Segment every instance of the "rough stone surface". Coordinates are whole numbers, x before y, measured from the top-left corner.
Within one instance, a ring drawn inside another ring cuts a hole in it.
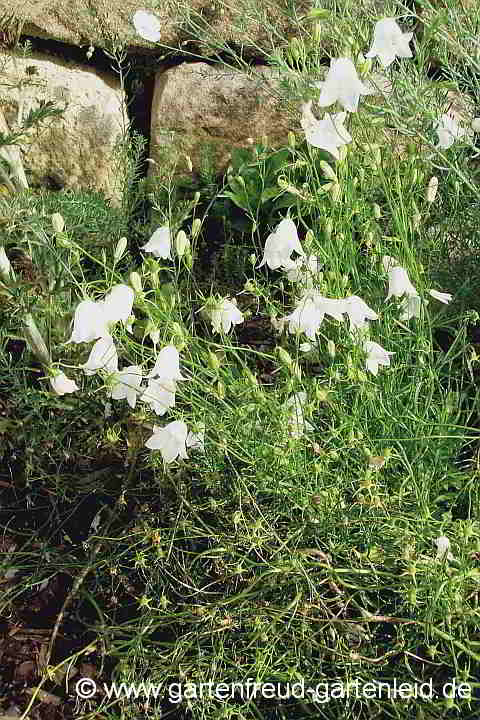
[[[66,108],[63,116],[48,119],[37,128],[29,130],[28,144],[22,144],[22,157],[29,181],[33,184],[79,189],[101,190],[115,203],[118,199],[120,175],[112,158],[112,150],[123,129],[121,108],[124,101],[118,82],[89,69],[85,69],[57,60],[51,60],[35,55],[24,58],[18,58],[8,54],[0,54],[1,79],[0,100],[5,118],[11,130],[15,128],[21,105],[20,116],[26,118],[30,109],[39,107],[39,101],[54,101],[59,107]],[[19,95],[18,83],[29,79],[32,84],[24,85]]]
[[[157,74],[153,99],[150,156],[160,166],[169,152],[178,158],[181,171],[186,168],[184,154],[191,158],[194,170],[201,170],[208,162],[218,171],[226,166],[233,148],[246,146],[267,136],[269,144],[274,147],[286,141],[289,129],[296,129],[295,117],[278,94],[278,83],[274,70],[266,68],[255,68],[252,76],[242,72],[201,63],[185,64]],[[151,165],[151,174],[156,173],[155,165]]]
[[[162,35],[159,42],[170,47],[182,47],[208,55],[214,52],[213,46],[223,43],[227,43],[250,47],[251,52],[260,47],[272,49],[271,37],[279,38],[282,33],[291,34],[295,31],[296,23],[292,18],[291,2],[287,0],[238,0],[229,4],[219,0],[100,0],[19,0],[14,5],[8,0],[0,0],[0,29],[8,28],[10,33],[18,32],[35,37],[49,38],[75,45],[90,45],[110,49],[114,42],[122,44],[131,50],[146,48],[154,49],[155,45],[138,36],[132,22],[132,17],[137,10],[144,9],[156,14],[162,26]],[[297,0],[294,12],[300,16],[308,12],[312,5],[311,0]],[[202,39],[192,44],[192,48],[187,47],[194,37]],[[209,40],[213,41],[209,48]]]

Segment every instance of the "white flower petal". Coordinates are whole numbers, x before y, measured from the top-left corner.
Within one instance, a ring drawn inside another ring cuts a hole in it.
[[[244,321],[243,315],[234,302],[233,302],[225,298],[218,302],[215,308],[211,312],[211,320],[214,332],[221,333],[221,332],[228,333],[233,325],[239,324]]]
[[[153,434],[146,443],[146,447],[160,450],[165,463],[170,463],[178,457],[185,459],[187,458],[186,445],[188,434],[188,430],[186,424],[182,421],[174,421],[162,428],[155,426]]]
[[[366,368],[376,376],[378,372],[379,365],[390,366],[390,356],[396,354],[393,352],[387,351],[377,343],[372,341],[364,341],[363,346],[364,350],[367,355],[366,362]]]
[[[178,350],[172,345],[168,345],[159,352],[153,370],[146,376],[150,378],[157,377],[169,380],[181,381],[185,379],[180,373],[179,358]]]
[[[77,391],[79,389],[75,382],[67,377],[64,372],[59,372],[54,376],[50,378],[50,383],[55,393],[60,396]]]
[[[145,245],[141,247],[144,251],[152,253],[155,257],[159,257],[164,259],[171,258],[171,237],[170,230],[168,225],[165,225],[158,228],[152,235],[149,241]]]
[[[388,271],[389,283],[389,291],[386,300],[393,296],[400,297],[404,295],[417,295],[417,291],[409,279],[407,271],[401,266],[390,267]]]
[[[431,296],[441,302],[445,304],[448,304],[452,299],[452,295],[448,293],[444,293],[431,289],[428,291]]]
[[[115,400],[119,400],[126,399],[131,408],[135,409],[137,397],[140,393],[140,387],[142,380],[142,372],[140,366],[129,366],[118,372],[115,373],[113,385],[111,390],[110,397]]]
[[[343,106],[344,110],[351,112],[356,112],[358,107],[359,98],[361,94],[368,95],[370,91],[360,80],[352,60],[344,57],[345,58],[332,59],[329,70],[322,88],[318,103],[322,108],[330,105],[337,101]]]
[[[153,379],[149,379],[147,387],[139,399],[148,404],[155,413],[160,416],[164,415],[167,410],[175,406],[175,398],[176,386],[174,380]]]
[[[99,339],[94,345],[87,361],[82,367],[86,375],[92,375],[101,370],[111,373],[117,372],[118,366],[118,357],[115,345],[111,336],[107,336]]]
[[[146,10],[142,9],[135,12],[132,19],[137,34],[144,39],[153,42],[158,42],[161,37],[161,23],[157,16]]]
[[[73,331],[69,342],[80,343],[85,342],[89,342],[108,335],[108,319],[104,311],[103,304],[88,300],[81,301],[75,310]]]
[[[412,55],[409,45],[414,33],[403,33],[394,18],[384,18],[376,23],[371,50],[366,54],[366,58],[371,58],[378,57],[383,67],[387,67],[394,61],[395,57],[410,58]]]
[[[106,296],[103,301],[103,306],[105,315],[109,324],[114,324],[119,321],[126,322],[131,315],[132,311],[135,294],[132,288],[124,284],[116,284]]]

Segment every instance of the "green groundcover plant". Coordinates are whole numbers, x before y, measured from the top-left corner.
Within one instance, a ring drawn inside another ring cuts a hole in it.
[[[479,192],[475,113],[457,107],[459,94],[479,104],[478,36],[453,8],[423,4],[416,14],[398,6],[388,17],[367,14],[356,26],[346,12],[336,28],[330,12],[314,10],[299,23],[299,35],[267,58],[283,71],[285,102],[298,101],[297,128],[283,148],[269,148],[268,139],[235,154],[219,183],[179,188],[172,177],[144,183],[150,215],[126,202],[111,212],[100,195],[6,190],[0,197],[1,409],[1,613],[24,622],[37,622],[32,597],[51,609],[48,640],[33,688],[21,708],[25,718],[49,694],[63,699],[65,711],[87,718],[167,717],[201,719],[478,718],[480,711],[480,545],[478,459]],[[158,38],[157,21],[143,10],[135,18],[136,30],[154,43]],[[96,695],[82,696],[77,685],[86,661],[95,669]],[[113,681],[143,686],[137,697],[97,690]],[[324,22],[336,50],[326,68],[320,47]],[[271,694],[241,695],[250,683],[273,684]],[[431,53],[443,62],[443,76],[431,78]],[[236,692],[214,693],[219,683],[238,684]]]

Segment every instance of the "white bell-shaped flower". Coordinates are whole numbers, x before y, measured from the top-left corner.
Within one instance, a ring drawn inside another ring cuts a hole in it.
[[[334,114],[325,113],[324,117],[321,121],[314,117],[311,109],[312,101],[303,105],[302,110],[301,126],[304,131],[307,143],[315,147],[325,150],[338,160],[339,156],[338,148],[352,142],[352,137],[344,126],[346,117],[346,113],[342,112]]]
[[[164,427],[154,426],[153,430],[153,434],[146,443],[146,447],[153,450],[160,450],[163,459],[165,463],[169,463],[173,461],[178,457],[182,459],[187,459],[186,443],[188,435],[188,429],[186,424],[182,421],[173,421]]]
[[[412,294],[405,296],[400,304],[400,308],[402,311],[400,318],[403,321],[408,321],[413,318],[420,318],[421,304],[422,302],[418,294]],[[424,304],[428,304],[428,301],[424,300]]]
[[[284,218],[278,225],[274,231],[266,239],[263,259],[259,266],[260,267],[266,264],[273,270],[283,267],[290,267],[292,263],[291,256],[294,251],[303,256],[304,252],[301,246],[296,226],[294,222],[289,218]]]
[[[165,225],[158,228],[152,235],[149,241],[145,245],[141,247],[144,251],[152,253],[155,257],[159,257],[165,259],[171,259],[171,235],[169,225]]]
[[[412,53],[409,44],[413,37],[413,33],[409,32],[404,34],[394,18],[384,18],[376,23],[371,50],[366,54],[366,58],[371,58],[378,57],[383,67],[388,67],[394,61],[396,57],[405,58],[412,58]]]
[[[177,381],[181,381],[185,379],[180,373],[179,358],[178,350],[172,345],[168,345],[159,352],[153,370],[146,376],[149,378],[154,378],[158,377],[162,379]]]
[[[55,374],[50,377],[50,383],[54,391],[57,395],[61,396],[65,394],[73,393],[79,389],[76,383],[72,380],[67,377],[64,372],[52,371]]]
[[[387,351],[377,343],[372,341],[364,341],[363,347],[367,355],[366,362],[366,368],[376,376],[378,372],[379,365],[390,366],[390,356],[396,353]]]
[[[294,283],[298,283],[307,287],[313,287],[313,282],[319,271],[319,261],[317,255],[311,255],[309,256],[302,256],[294,261],[294,266],[287,271],[287,277],[290,282]]]
[[[140,366],[135,365],[126,367],[122,370],[115,373],[111,390],[110,397],[115,400],[121,400],[126,399],[129,406],[133,409],[135,408],[137,399],[140,393],[140,387],[142,380],[142,371]]]
[[[368,327],[367,320],[378,320],[378,314],[374,311],[358,296],[353,295],[346,298],[345,301],[345,311],[349,318],[350,324],[350,331],[353,332],[357,330],[361,330]]]
[[[117,284],[111,289],[102,302],[105,316],[110,327],[121,320],[125,324],[132,313],[133,304],[135,295],[134,291],[131,287],[124,284]]]
[[[99,338],[109,335],[108,323],[108,319],[104,311],[103,304],[92,301],[87,299],[79,303],[76,309],[74,317],[74,322],[72,335],[69,341],[75,343],[90,342]]]
[[[211,320],[214,332],[221,333],[221,332],[228,333],[233,325],[241,324],[244,320],[244,316],[237,307],[235,299],[231,301],[227,298],[222,298],[211,311]]]
[[[452,299],[452,295],[448,293],[444,293],[432,289],[428,290],[429,294],[435,299],[445,304],[448,304]]]
[[[317,304],[311,294],[307,294],[302,298],[293,312],[285,317],[285,321],[288,322],[288,329],[291,334],[299,334],[303,331],[310,340],[315,341],[317,332],[324,319],[324,312]]]
[[[189,431],[186,442],[186,447],[193,450],[197,450],[201,452],[205,452],[204,444],[205,438],[205,426],[203,425],[199,427],[198,432]]]
[[[110,373],[116,373],[118,369],[118,357],[115,345],[111,336],[108,335],[99,339],[94,345],[87,361],[82,367],[86,375],[90,376],[101,370]]]
[[[137,34],[144,39],[151,42],[158,42],[161,38],[161,31],[162,27],[159,19],[156,15],[146,10],[142,9],[136,11],[133,16],[132,19]]]
[[[449,539],[445,536],[440,536],[434,540],[434,544],[436,545],[437,549],[436,560],[442,561],[445,559],[452,562],[455,558],[450,551],[450,543]]]
[[[345,57],[331,60],[330,67],[325,80],[322,86],[320,97],[318,101],[319,106],[324,107],[329,106],[338,101],[346,112],[357,112],[360,95],[368,95],[372,94],[371,89],[365,86],[360,80],[354,65],[351,59]]]
[[[175,406],[175,399],[176,385],[173,380],[154,378],[149,379],[147,387],[140,398],[142,402],[148,404],[155,413],[160,416],[164,415],[167,410]]]
[[[393,296],[396,297],[402,297],[404,294],[409,295],[418,295],[418,294],[415,288],[412,284],[408,276],[406,269],[400,266],[390,267],[388,271],[389,285],[389,291],[386,300]]]
[[[442,149],[447,149],[451,147],[457,139],[459,140],[466,136],[468,137],[470,129],[461,125],[453,113],[449,114],[446,113],[441,115],[440,119],[436,123],[434,129],[438,136],[438,142],[436,147]]]

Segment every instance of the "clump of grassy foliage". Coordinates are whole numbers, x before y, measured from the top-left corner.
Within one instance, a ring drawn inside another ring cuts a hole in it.
[[[75,637],[67,654],[54,647],[41,687],[57,693],[68,669],[91,657],[103,679],[161,684],[166,697],[146,705],[97,697],[77,708],[81,717],[156,717],[269,719],[278,718],[473,718],[478,716],[480,545],[478,462],[478,263],[480,206],[475,149],[464,142],[439,152],[431,125],[441,107],[424,88],[463,90],[479,103],[478,61],[471,53],[471,30],[457,20],[450,0],[452,25],[446,33],[444,12],[429,5],[427,14],[408,15],[412,27],[428,18],[413,59],[392,66],[396,92],[391,99],[366,98],[349,127],[354,140],[335,167],[339,190],[329,191],[319,162],[332,158],[306,144],[300,131],[280,150],[263,142],[236,154],[222,179],[185,190],[166,177],[141,184],[152,210],[146,220],[131,215],[128,201],[113,211],[99,195],[23,193],[0,196],[0,232],[17,281],[2,288],[0,407],[2,523],[4,541],[2,614],[40,622],[29,606],[34,595],[60,578],[67,589],[84,573],[63,621]],[[123,364],[151,367],[156,353],[149,333],[159,330],[159,346],[176,345],[185,377],[166,420],[183,419],[192,429],[205,425],[205,451],[167,466],[144,445],[158,419],[146,406],[112,401],[108,412],[108,378],[81,374],[90,348],[67,344],[74,309],[83,296],[98,297],[138,272],[133,335],[118,327],[114,337]],[[269,320],[291,313],[297,295],[283,273],[258,268],[267,235],[287,213],[296,221],[305,251],[316,254],[324,267],[320,290],[329,298],[357,294],[381,315],[374,325],[374,339],[396,355],[376,378],[365,371],[365,358],[343,322],[325,319],[312,354],[299,351],[303,338],[275,332]],[[186,699],[178,705],[168,701],[168,683],[241,682],[250,677],[260,682],[371,682],[432,682],[436,690],[453,678],[471,685],[473,699],[435,697],[433,702],[362,697],[348,700]],[[396,302],[385,303],[388,282],[380,261],[385,254],[398,258],[421,294],[433,286],[455,295],[448,307],[431,300],[418,319],[401,323]],[[55,360],[80,386],[79,392],[58,398],[24,341],[23,322],[32,315]],[[304,98],[303,73],[322,78],[321,45],[316,53],[308,21],[296,42],[297,66],[277,52],[270,59]],[[228,335],[216,335],[198,311],[213,294],[236,296],[246,322]],[[171,261],[148,258],[138,249],[163,222],[190,236],[191,253]],[[345,12],[338,28],[329,16],[330,41],[340,56],[366,50],[376,14],[339,33],[350,18]],[[295,393],[306,392],[305,415],[313,429],[296,440],[288,434],[286,402]],[[443,81],[429,80],[429,53],[437,38],[436,54],[443,62]],[[437,560],[434,540],[448,536],[454,560]],[[439,191],[433,205],[425,197],[431,175],[439,178]],[[130,243],[119,263],[113,260],[117,241],[126,234]],[[56,211],[65,218],[65,231],[54,231],[49,218]]]

